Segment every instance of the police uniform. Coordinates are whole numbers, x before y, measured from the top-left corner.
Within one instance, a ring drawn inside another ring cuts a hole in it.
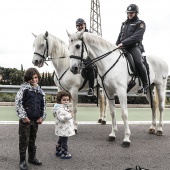
[[[141,51],[144,52],[144,49],[142,43],[143,37],[146,27],[144,21],[138,19],[137,15],[131,19],[127,19],[124,23],[123,21],[120,32],[118,38],[116,42],[116,45],[122,43],[125,48],[132,56],[134,60],[138,73],[141,78],[143,85],[144,89],[149,87],[148,86],[147,75],[146,70],[142,62],[142,56]]]
[[[89,66],[85,68],[82,70],[82,74],[83,78],[88,79],[89,83],[89,87],[88,96],[93,96],[94,82],[95,76],[95,72],[93,66],[94,65],[89,65]],[[80,18],[79,17],[76,21],[76,25],[83,24],[85,24],[86,23],[84,19]],[[86,61],[87,63],[91,61],[90,57],[87,57]],[[88,29],[85,29],[85,32],[89,32]]]

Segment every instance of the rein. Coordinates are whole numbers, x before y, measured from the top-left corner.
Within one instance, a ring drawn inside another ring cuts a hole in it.
[[[108,52],[94,59],[91,59],[90,63],[89,61],[87,65],[86,63],[86,67],[88,67],[88,66],[93,64],[98,61],[106,57],[112,53],[113,52],[117,50],[118,49],[120,48],[115,48],[115,49]]]
[[[120,53],[119,57],[118,58],[112,66],[107,70],[103,76],[102,77],[99,73],[99,77],[100,76],[103,87],[104,90],[106,95],[109,100],[114,100],[114,98],[112,99],[110,99],[105,88],[104,82],[104,78],[109,71],[116,65],[120,58],[124,53]],[[85,65],[85,67],[89,67],[88,66],[93,64],[98,61],[106,57],[118,49],[120,48],[118,47],[119,48],[115,48],[115,49],[108,52],[94,59],[90,59],[92,60],[86,64]],[[81,56],[77,56],[71,55],[70,58],[72,58],[80,60],[85,63],[86,60],[84,58],[83,60],[84,46],[85,46],[87,54],[88,53],[86,44],[84,43],[83,39],[79,39],[82,41],[82,47]]]
[[[43,58],[44,63],[47,65],[49,65],[44,61],[50,61],[53,59],[51,58],[45,59],[49,56],[48,51],[49,46],[48,43],[47,38],[45,38],[46,42],[46,47],[44,51],[43,55],[39,53],[35,52],[33,53]],[[59,84],[63,89],[68,92],[65,88],[63,88],[63,87],[60,82],[60,81],[62,78],[66,73],[69,69],[68,67],[60,77],[59,79],[56,74],[55,72],[55,75]],[[60,59],[66,58],[64,57],[60,57]],[[45,56],[46,53],[46,58]]]
[[[69,69],[69,67],[60,77],[59,79],[57,76],[55,71],[55,75],[60,86],[67,92],[68,92],[61,84],[60,80],[62,79],[62,78],[66,73]]]
[[[98,72],[100,79],[101,77],[101,83],[102,81],[103,88],[108,99],[110,100],[114,100],[114,97],[113,99],[109,98],[109,97],[105,88],[104,81],[104,79],[107,73],[116,65],[120,58],[124,53],[120,53],[119,57],[118,58],[112,66],[107,70],[103,76],[101,76]],[[117,49],[118,49],[118,48],[117,47]],[[115,50],[114,49],[114,51],[115,51]],[[103,58],[104,58],[104,57],[103,56]],[[98,60],[97,59],[97,61],[98,61]]]

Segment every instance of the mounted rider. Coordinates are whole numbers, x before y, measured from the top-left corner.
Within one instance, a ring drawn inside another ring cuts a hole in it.
[[[90,65],[88,66],[82,70],[82,75],[83,77],[88,79],[89,85],[88,97],[89,96],[93,96],[94,94],[93,90],[94,88],[95,72],[93,66],[94,65]],[[77,31],[82,31],[80,30],[85,29],[85,32],[89,32],[87,28],[86,27],[86,23],[84,19],[80,18],[79,17],[76,21],[76,25]],[[87,62],[91,61],[90,57],[87,57],[86,62],[89,63]]]
[[[130,4],[127,8],[126,13],[127,11],[127,19],[126,21],[122,23],[121,29],[117,40],[116,43],[117,46],[121,48],[122,47],[129,52],[132,56],[136,66],[137,71],[142,81],[143,87],[142,89],[138,90],[138,93],[142,93],[146,94],[148,90],[148,82],[146,69],[143,64],[142,59],[142,52],[144,52],[144,49],[142,43],[143,37],[146,27],[144,21],[138,19],[139,10],[138,6],[135,4]]]

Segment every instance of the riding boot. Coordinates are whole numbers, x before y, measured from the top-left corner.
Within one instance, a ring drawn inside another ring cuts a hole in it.
[[[149,86],[148,83],[143,83],[143,93],[146,94],[147,94]]]
[[[148,83],[143,83],[143,87],[140,88],[137,93],[140,93],[138,94],[142,93],[147,94],[149,86]]]
[[[20,170],[28,170],[28,167],[26,161],[26,152],[21,152],[20,150]]]
[[[89,88],[88,95],[89,96],[93,96],[94,94],[94,92],[92,88]]]
[[[143,67],[143,70],[140,70],[140,75],[142,82],[143,86],[143,90],[142,88],[138,90],[138,93],[142,93],[147,94],[148,88],[149,87],[147,75],[146,69]]]
[[[28,158],[28,162],[35,165],[42,165],[42,162],[37,159],[36,156],[36,146],[34,149],[30,151],[28,148],[28,155],[29,153]]]

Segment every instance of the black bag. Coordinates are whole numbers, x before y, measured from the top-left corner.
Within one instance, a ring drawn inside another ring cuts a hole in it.
[[[127,168],[124,170],[148,170],[150,169],[141,168],[140,166],[136,166],[136,168]]]

